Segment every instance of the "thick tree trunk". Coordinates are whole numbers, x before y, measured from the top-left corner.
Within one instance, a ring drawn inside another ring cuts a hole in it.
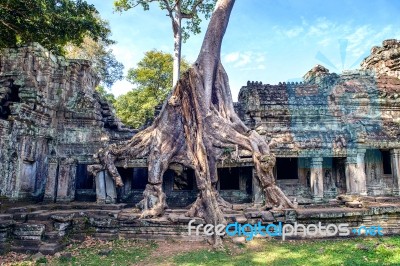
[[[222,39],[228,24],[230,13],[234,4],[234,0],[218,0],[213,14],[198,58],[194,65],[184,74],[175,87],[172,94],[164,105],[160,113],[151,126],[136,135],[125,144],[120,146],[112,145],[105,150],[98,153],[99,164],[91,167],[92,173],[105,168],[116,181],[116,185],[123,185],[113,162],[127,158],[142,158],[147,157],[149,172],[148,184],[144,193],[144,198],[141,204],[143,208],[142,218],[162,215],[166,206],[166,197],[162,190],[163,174],[171,164],[178,164],[192,168],[195,172],[197,186],[199,190],[198,197],[186,215],[202,217],[207,223],[214,224],[225,223],[222,209],[230,206],[217,194],[216,185],[218,180],[217,171],[217,162],[224,154],[227,148],[236,150],[240,149],[252,152],[253,156],[254,166],[264,192],[266,201],[266,208],[295,207],[275,184],[272,170],[275,163],[275,156],[270,153],[268,145],[263,138],[254,131],[246,127],[234,111],[227,75],[221,63],[220,54]],[[219,245],[221,241],[219,237],[215,237],[215,244]]]
[[[176,8],[175,15],[172,19],[173,26],[174,40],[174,54],[173,59],[174,57],[173,66],[173,87],[175,87],[180,77],[180,66],[181,58],[182,36],[182,30],[181,26],[182,16],[180,8],[180,4],[177,4],[175,8]]]

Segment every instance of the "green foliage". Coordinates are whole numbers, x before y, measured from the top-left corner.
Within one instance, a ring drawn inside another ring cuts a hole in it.
[[[180,5],[181,13],[183,18],[186,19],[186,23],[182,28],[183,39],[184,41],[188,39],[190,35],[190,33],[197,34],[201,32],[200,24],[202,20],[199,15],[203,15],[207,19],[211,16],[216,0],[183,0],[179,1],[173,0],[115,0],[114,3],[115,9],[120,12],[128,10],[137,6],[141,6],[145,10],[149,10],[150,6],[150,2],[158,2],[159,6],[162,10],[166,10],[168,13],[167,15],[173,18],[177,1]]]
[[[86,1],[78,0],[74,1],[70,0],[2,0],[0,3],[0,48],[13,46],[30,42],[37,42],[46,48],[57,54],[63,54],[63,48],[68,42],[78,45],[82,43],[86,35],[96,41],[101,40],[108,44],[113,42],[108,38],[110,31],[106,22],[100,19],[98,12],[93,5],[88,4]]]
[[[96,87],[96,91],[104,98],[109,102],[113,104],[114,104],[116,100],[114,95],[111,93],[107,92],[105,88],[102,86],[100,85]]]
[[[47,257],[43,257],[41,258],[36,261],[36,265],[46,264],[48,262],[46,258]]]
[[[102,78],[102,83],[106,85],[104,86],[110,87],[117,81],[122,79],[123,77],[123,71],[124,67],[123,64],[118,61],[117,60],[115,56],[110,49],[104,56],[100,58],[101,65],[100,63],[98,67],[98,72],[101,78]]]
[[[146,52],[144,58],[138,63],[136,68],[129,69],[126,79],[131,83],[135,85],[139,88],[147,88],[149,91],[158,102],[163,101],[168,94],[171,90],[173,75],[173,57],[171,54],[160,51],[154,50]],[[185,59],[182,59],[181,66],[181,73],[182,73],[189,69],[190,65]]]
[[[84,59],[92,61],[92,67],[96,72],[99,76],[101,80],[101,84],[109,88],[117,81],[123,79],[123,71],[124,67],[122,63],[118,62],[115,57],[112,50],[108,46],[108,44],[100,40],[96,41],[88,36],[86,36],[83,41],[83,43],[78,46],[71,43],[68,43],[64,48],[66,52],[66,57],[76,59]]]
[[[144,89],[136,89],[118,97],[114,105],[117,115],[121,120],[125,124],[133,127],[134,128],[139,128],[145,123],[147,119],[152,117],[154,114],[154,108],[158,103],[152,95],[148,94],[148,90]]]
[[[119,96],[114,103],[118,117],[127,125],[137,128],[141,127],[146,121],[154,116],[154,111],[155,107],[164,101],[172,89],[172,80],[173,58],[171,54],[155,50],[145,52],[144,58],[138,63],[136,68],[129,69],[127,77],[127,80],[137,87],[136,88],[124,95]],[[189,63],[184,59],[181,60],[181,73],[189,69]]]

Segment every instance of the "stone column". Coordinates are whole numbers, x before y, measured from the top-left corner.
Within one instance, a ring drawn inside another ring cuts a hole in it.
[[[97,174],[96,179],[96,199],[97,203],[105,203],[106,199],[106,188],[105,179],[105,175],[104,171],[101,171]]]
[[[394,149],[392,150],[391,151],[391,159],[392,167],[393,183],[394,187],[393,188],[393,195],[398,196],[400,196],[400,149]]]
[[[365,154],[365,150],[358,150],[357,155],[346,158],[346,178],[347,194],[360,195],[367,195],[366,177],[365,170],[365,164],[364,160]]]
[[[105,171],[104,177],[106,190],[106,203],[116,203],[117,199],[117,195],[115,183],[114,181],[109,174]]]
[[[21,199],[30,199],[33,195],[35,191],[36,175],[37,170],[36,155],[36,139],[34,139],[30,136],[22,136],[21,139],[22,145],[21,143],[20,157],[18,161],[19,167],[18,179],[17,184],[18,197]]]
[[[360,195],[366,196],[367,194],[366,176],[365,169],[365,156],[366,150],[364,149],[359,149],[357,155],[357,165],[359,172],[358,171],[359,176],[358,181],[359,179],[359,191]]]
[[[308,188],[307,173],[308,173],[310,168],[310,164],[308,158],[300,158],[302,157],[298,158],[298,174],[300,186]]]
[[[58,177],[57,194],[56,202],[69,202],[74,200],[75,196],[75,184],[76,168],[77,168],[75,159],[70,158],[65,158],[60,161]]]
[[[311,159],[310,180],[311,190],[313,198],[317,202],[322,200],[323,198],[323,179],[322,166],[323,158],[321,157],[315,157]]]
[[[47,202],[54,202],[56,198],[57,193],[57,189],[58,169],[58,159],[53,157],[52,156],[49,160],[48,169],[48,173],[46,179],[46,183],[44,197],[44,201]]]
[[[252,180],[252,187],[253,194],[252,196],[254,205],[255,204],[263,204],[264,197],[262,189],[259,181],[256,175],[256,172],[254,168],[253,167],[252,173],[253,171]]]

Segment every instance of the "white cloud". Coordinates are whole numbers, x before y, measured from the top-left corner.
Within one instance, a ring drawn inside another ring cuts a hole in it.
[[[325,47],[329,45],[331,42],[332,41],[331,38],[328,37],[323,39],[319,41],[318,40],[318,45]]]
[[[371,48],[375,45],[381,45],[382,41],[389,38],[399,38],[400,31],[392,25],[387,25],[383,27],[373,24],[357,24],[352,19],[345,22],[335,22],[323,17],[315,19],[309,19],[302,17],[300,26],[282,26],[278,25],[271,27],[277,36],[283,39],[280,41],[287,41],[288,38],[291,41],[300,42],[299,47],[303,46],[310,50],[315,50],[316,54],[322,54],[328,59],[329,63],[339,69],[351,67],[358,67],[359,62],[363,57],[368,55]],[[346,44],[338,40],[344,40],[348,43]],[[325,60],[322,64],[327,64],[327,60]]]
[[[263,54],[261,54],[255,59],[255,63],[256,62],[260,63],[265,61],[265,55]]]
[[[135,67],[137,62],[142,58],[139,58],[145,55],[137,52],[133,52],[137,50],[131,46],[131,47],[119,44],[117,44],[112,46],[113,54],[116,56],[117,60],[124,64],[125,69],[124,67],[125,73],[130,67]]]
[[[227,54],[223,56],[224,62],[224,64],[229,64],[235,68],[242,69],[247,69],[251,68],[264,69],[265,65],[261,63],[265,62],[265,53],[255,52],[250,51],[240,52],[236,51]]]
[[[237,68],[245,66],[251,63],[252,52],[247,52],[243,53],[240,53],[239,58],[234,65],[234,67],[238,67]]]
[[[225,58],[225,62],[229,63],[237,61],[239,59],[240,53],[238,52],[234,52],[230,53],[226,55],[225,54],[224,60]]]
[[[369,25],[365,25],[358,28],[353,32],[347,35],[346,38],[348,41],[347,53],[350,53],[355,56],[360,56],[364,53],[366,48],[369,50],[372,47],[366,47],[366,43],[367,43],[371,42],[367,39],[370,39],[370,33],[374,31],[372,29]]]
[[[317,36],[324,35],[325,33],[330,31],[336,27],[335,23],[334,23],[330,21],[324,17],[320,17],[322,18],[317,18],[315,22],[310,24],[313,25],[309,27],[307,31],[307,35],[312,36]]]
[[[303,27],[297,26],[295,27],[290,29],[284,32],[284,33],[288,38],[292,38],[296,37],[301,34],[304,30]]]
[[[129,91],[134,87],[132,84],[125,80],[121,80],[123,81],[118,81],[112,86],[111,91],[111,92],[117,97],[128,92]]]

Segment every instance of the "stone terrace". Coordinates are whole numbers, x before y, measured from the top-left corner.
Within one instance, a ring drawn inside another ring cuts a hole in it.
[[[163,217],[148,219],[139,219],[140,214],[137,209],[130,208],[125,204],[108,204],[104,205],[89,203],[72,203],[70,204],[49,204],[31,205],[20,207],[3,207],[0,217],[0,251],[33,252],[40,252],[44,254],[53,254],[61,250],[72,240],[82,240],[88,235],[101,239],[110,240],[119,238],[153,240],[161,240],[176,239],[190,241],[202,241],[206,239],[202,237],[188,236],[188,224],[190,220],[195,219],[194,225],[206,223],[200,218],[191,218],[184,215],[187,209],[168,209]],[[247,204],[232,204],[232,210],[226,211],[225,216],[228,223],[234,222],[256,224],[260,221],[263,225],[273,223],[289,223],[316,224],[320,222],[324,225],[331,224],[348,223],[350,228],[357,228],[362,225],[368,226],[377,225],[382,226],[385,235],[400,234],[400,200],[395,197],[366,197],[360,198],[356,201],[350,197],[344,197],[339,200],[331,200],[329,204],[303,206],[296,210],[291,209],[271,211],[260,211],[259,206]],[[316,237],[325,237],[318,234]]]

